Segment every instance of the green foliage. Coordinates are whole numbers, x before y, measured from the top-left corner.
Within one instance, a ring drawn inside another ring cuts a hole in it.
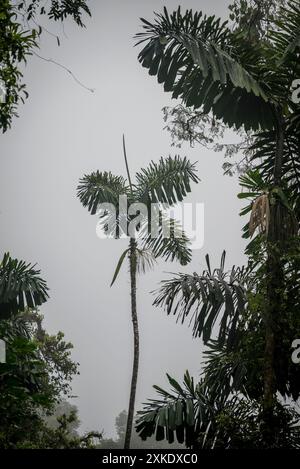
[[[41,0],[32,0],[27,2],[20,0],[15,7],[15,11],[19,11],[26,17],[27,21],[38,18],[36,16],[46,16],[56,21],[62,21],[69,17],[73,19],[79,27],[84,27],[82,20],[82,14],[86,12],[90,17],[91,13],[86,1],[87,0],[52,0],[45,5]]]
[[[13,118],[17,116],[17,110],[19,103],[24,101],[28,96],[25,85],[22,81],[23,76],[21,71],[22,66],[38,47],[38,39],[44,31],[43,27],[39,23],[39,17],[45,16],[54,21],[63,21],[70,16],[80,27],[83,27],[82,18],[83,13],[90,15],[90,11],[85,0],[52,0],[46,4],[40,0],[32,0],[28,2],[22,1],[2,0],[0,7],[0,86],[6,91],[6,96],[0,104],[0,128],[4,132],[11,127]],[[58,46],[60,43],[59,37],[57,37]]]
[[[142,170],[136,174],[137,185],[134,192],[134,196],[136,200],[147,205],[156,203],[165,204],[172,206],[177,203],[182,201],[185,196],[191,191],[190,182],[198,183],[199,179],[196,174],[195,165],[190,162],[186,157],[182,158],[175,154],[175,157],[161,158],[159,163],[151,162],[148,168]]]
[[[37,433],[37,440],[33,442],[31,441],[25,441],[22,446],[22,448],[33,449],[37,448],[48,449],[95,449],[102,438],[102,434],[94,431],[88,432],[83,435],[80,435],[77,430],[79,425],[78,410],[76,406],[70,405],[67,401],[63,401],[55,407],[52,417],[51,415],[52,420],[48,417],[44,418],[40,423],[40,427]]]
[[[42,317],[35,312],[27,309],[23,314],[19,313],[18,317],[11,320],[0,320],[0,338],[6,342],[6,362],[0,364],[0,444],[1,448],[19,447],[26,443],[34,444],[39,437],[39,433],[42,426],[41,415],[45,413],[51,413],[54,406],[63,396],[70,393],[70,385],[73,375],[77,373],[77,364],[72,361],[71,356],[72,344],[64,342],[64,335],[60,332],[56,335],[49,336],[42,328]]]
[[[291,361],[291,343],[300,336],[300,313],[299,174],[299,106],[293,103],[290,88],[293,79],[300,77],[299,55],[300,9],[297,1],[269,2],[236,0],[230,8],[232,28],[199,14],[188,11],[182,16],[180,10],[169,15],[166,9],[152,24],[143,19],[145,32],[138,35],[146,45],[139,55],[140,62],[176,97],[180,97],[184,106],[194,107],[176,121],[175,136],[207,145],[210,136],[223,136],[224,127],[243,128],[247,133],[248,143],[245,149],[248,166],[240,178],[241,188],[240,199],[248,199],[249,203],[240,214],[250,218],[243,230],[245,239],[252,238],[245,251],[248,257],[248,268],[225,273],[223,259],[220,269],[211,270],[209,263],[202,275],[180,275],[163,283],[155,302],[184,323],[187,318],[193,327],[193,334],[202,338],[207,347],[201,380],[196,386],[186,373],[183,387],[169,377],[171,392],[156,388],[163,400],[151,400],[140,414],[137,428],[143,439],[155,434],[157,439],[174,439],[174,432],[180,431],[180,441],[191,447],[254,448],[299,448],[299,414],[296,405],[300,395],[300,368]],[[186,134],[184,124],[199,117],[200,128],[191,126],[196,136]],[[176,422],[177,404],[180,409],[182,428]],[[232,76],[238,69],[240,73],[235,81]],[[214,131],[212,126],[216,121],[218,128]],[[210,126],[209,137],[204,132]],[[230,62],[223,57],[230,54]]]
[[[165,8],[163,14],[156,14],[156,20],[152,24],[142,18],[144,31],[135,36],[140,39],[139,43],[147,41],[146,45],[139,55],[139,59],[143,66],[149,69],[150,75],[156,75],[159,83],[163,83],[165,91],[171,91],[174,98],[181,98],[185,105],[203,109],[205,114],[211,113],[227,125],[238,129],[242,126],[246,130],[270,129],[274,127],[274,113],[276,104],[286,102],[293,77],[298,77],[300,72],[299,61],[292,60],[291,56],[299,47],[298,42],[300,10],[296,2],[292,1],[288,3],[289,8],[281,8],[274,25],[266,40],[252,43],[247,36],[246,40],[237,28],[231,31],[227,25],[214,17],[206,17],[201,13],[194,13],[190,10],[183,15],[179,9],[170,15]]]
[[[19,101],[23,101],[28,96],[25,90],[25,86],[22,82],[22,75],[19,64],[26,61],[27,56],[30,55],[32,49],[37,46],[37,35],[36,30],[26,31],[18,21],[9,0],[4,0],[0,6],[0,74],[1,86],[5,89],[6,95],[0,105],[0,128],[5,132],[11,124],[12,118],[17,115],[16,111]]]
[[[45,281],[39,277],[40,271],[35,269],[31,264],[11,258],[7,252],[0,263],[0,319],[8,319],[17,313],[24,311],[27,307],[34,308],[43,304],[48,298],[48,290]]]
[[[221,259],[220,267],[211,271],[209,256],[206,256],[207,267],[200,276],[196,272],[193,275],[181,274],[170,280],[164,281],[162,286],[154,303],[157,306],[162,306],[166,308],[167,313],[175,315],[182,324],[187,320],[193,325],[193,335],[200,338],[202,337],[205,344],[211,339],[214,326],[220,321],[218,339],[222,345],[226,338],[230,342],[234,339],[239,316],[244,313],[247,302],[246,290],[248,278],[246,270],[233,267],[230,272],[225,272],[225,251]]]
[[[53,414],[57,403],[65,396],[71,395],[71,381],[74,375],[78,373],[78,364],[73,361],[71,355],[73,345],[65,340],[62,331],[55,335],[48,334],[44,329],[42,324],[43,318],[34,308],[43,304],[48,299],[48,289],[45,281],[39,276],[40,272],[29,264],[10,257],[6,253],[0,265],[0,338],[6,343],[6,358],[4,363],[0,363],[0,447],[5,449],[12,448],[59,448],[92,447],[95,441],[100,435],[94,432],[81,437],[76,433],[70,436],[70,426],[76,422],[76,413],[74,409],[67,415],[60,415],[57,427],[52,429],[45,424],[44,416]]]
[[[204,377],[197,385],[187,371],[184,376],[183,385],[179,384],[175,379],[168,375],[167,376],[171,390],[167,391],[157,386],[154,386],[160,398],[151,399],[138,414],[136,429],[140,436],[144,440],[155,435],[157,441],[167,440],[168,444],[177,441],[189,448],[198,449],[262,449],[266,447],[262,435],[262,421],[259,404],[243,397],[236,393],[231,395],[229,400],[211,390]],[[274,424],[277,428],[276,437],[272,444],[272,448],[300,448],[300,429],[298,425],[299,417],[296,411],[278,403],[275,410]]]
[[[172,145],[180,149],[186,141],[192,147],[199,145],[207,149],[223,154],[225,160],[222,166],[225,174],[231,176],[235,173],[242,174],[247,170],[251,168],[252,164],[250,160],[251,156],[251,151],[250,147],[253,142],[250,132],[245,132],[243,127],[234,133],[239,137],[238,141],[228,142],[224,140],[227,128],[221,119],[217,119],[211,114],[206,114],[200,109],[195,109],[187,107],[182,104],[178,104],[174,106],[164,106],[163,111],[165,124],[165,128],[170,134]],[[241,151],[243,154],[243,159],[239,158]]]
[[[106,233],[117,238],[122,234],[128,235],[128,224],[134,217],[122,215],[119,205],[119,197],[125,195],[128,199],[128,204],[143,203],[147,208],[149,217],[142,216],[139,228],[138,241],[141,247],[137,251],[138,266],[146,263],[149,266],[153,265],[153,260],[158,257],[162,257],[166,260],[178,260],[182,265],[186,265],[191,259],[191,252],[188,246],[190,242],[175,219],[167,219],[162,210],[181,201],[191,190],[191,182],[197,183],[199,179],[196,173],[195,165],[185,158],[176,157],[161,158],[159,163],[151,162],[148,168],[142,170],[136,174],[136,183],[130,187],[130,181],[126,181],[122,176],[115,176],[109,172],[95,172],[80,179],[77,191],[78,198],[92,215],[97,213],[101,204],[106,203],[113,204],[116,213],[110,213],[106,211],[100,215],[103,228]],[[158,230],[155,236],[151,236],[150,224],[151,220],[151,204],[158,204],[159,208],[156,214],[165,223],[159,223]],[[130,252],[128,248],[120,257],[111,285],[115,282],[123,262]],[[112,224],[110,217],[116,216],[116,221]],[[165,237],[165,231],[169,231],[171,236]],[[112,227],[113,233],[108,232],[108,227]],[[127,228],[123,229],[124,221]]]
[[[117,439],[105,438],[105,434],[97,447],[100,449],[119,449],[123,448],[126,430],[127,412],[124,410],[116,417],[115,426],[117,434]],[[175,442],[171,444],[168,442],[162,441],[158,441],[153,437],[149,437],[146,441],[141,439],[136,430],[134,430],[132,437],[131,448],[134,449],[179,449],[183,447],[179,443]]]
[[[72,421],[68,423],[67,428],[69,436],[78,436],[78,432],[80,425],[80,421],[78,413],[78,409],[76,405],[72,404],[66,399],[62,399],[59,403],[55,405],[55,407],[51,413],[51,415],[44,415],[44,421],[47,427],[54,430],[59,428],[59,421],[62,416],[64,416],[68,418],[72,415],[73,416]]]
[[[51,416],[47,416],[39,419],[36,423],[34,434],[34,439],[31,431],[18,445],[18,449],[95,449],[97,444],[102,438],[101,432],[89,432],[83,435],[80,435],[77,430],[79,425],[78,410],[76,406],[70,404],[66,401],[61,401],[55,408]]]
[[[119,204],[119,196],[126,195],[129,193],[129,188],[126,186],[126,182],[124,178],[119,176],[115,176],[110,172],[102,172],[97,171],[80,179],[77,191],[77,195],[83,206],[88,208],[89,212],[93,215],[96,214],[98,208],[101,203],[111,203],[118,207]]]
[[[273,122],[271,97],[269,97],[262,77],[258,76],[260,71],[255,66],[256,57],[249,58],[243,63],[239,60],[240,54],[233,49],[237,47],[236,36],[232,34],[226,23],[222,24],[220,19],[203,16],[202,12],[193,14],[190,9],[183,17],[180,8],[170,16],[165,8],[163,14],[157,14],[155,23],[151,24],[147,21],[142,19],[145,31],[136,35],[140,42],[149,41],[139,55],[139,59],[143,66],[149,69],[149,74],[157,76],[159,83],[163,83],[165,91],[172,91],[172,98],[181,98],[186,106],[203,107],[205,114],[212,112],[217,119],[221,117],[225,124],[239,128],[243,125],[246,130],[271,127]],[[245,107],[250,111],[246,114],[242,111]]]
[[[160,225],[156,237],[151,236],[151,233],[142,238],[143,248],[153,253],[154,258],[161,257],[167,261],[169,260],[173,261],[178,260],[181,265],[187,265],[191,260],[191,251],[189,248],[189,240],[183,231],[181,225],[176,220],[171,218],[169,219],[162,217],[163,225]],[[170,234],[165,237],[165,231]]]
[[[248,1],[242,0],[234,0],[232,4],[228,6],[230,12],[229,17],[235,29],[239,34],[242,37],[258,43],[261,39],[266,37],[278,13],[279,8],[287,3],[285,0],[252,0]]]

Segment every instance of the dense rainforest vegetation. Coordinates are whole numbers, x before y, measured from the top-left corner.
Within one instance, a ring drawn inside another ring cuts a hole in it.
[[[206,254],[206,268],[201,272],[178,274],[163,280],[154,298],[154,305],[192,327],[192,334],[204,348],[201,377],[196,381],[187,370],[181,381],[168,375],[169,389],[154,386],[158,396],[143,406],[136,402],[140,344],[136,294],[138,273],[153,267],[158,258],[187,265],[193,256],[185,233],[179,238],[180,224],[174,219],[169,220],[169,238],[159,229],[155,239],[149,234],[149,219],[139,215],[136,238],[125,228],[130,243],[118,261],[112,283],[116,281],[124,261],[128,258],[134,345],[133,364],[128,412],[122,412],[116,419],[117,440],[106,439],[101,430],[80,435],[77,408],[70,404],[72,377],[78,373],[78,364],[71,359],[72,344],[65,341],[63,332],[49,335],[43,325],[43,306],[49,296],[48,287],[39,270],[31,264],[3,252],[0,264],[0,338],[5,357],[0,364],[0,448],[117,448],[121,447],[176,448],[300,448],[299,402],[300,386],[300,367],[296,348],[300,338],[300,254],[299,231],[300,204],[300,6],[297,0],[234,0],[228,10],[228,21],[200,12],[164,9],[153,18],[142,19],[143,30],[136,34],[139,62],[175,100],[174,107],[164,107],[163,116],[173,144],[178,149],[184,141],[202,148],[212,148],[224,154],[224,177],[238,173],[240,184],[239,198],[246,202],[241,214],[245,222],[241,236],[247,241],[245,266],[227,268],[225,251],[215,269]],[[155,205],[162,221],[164,209],[180,203],[199,181],[195,164],[180,156],[162,158],[136,173],[135,180],[131,176],[123,137],[125,177],[101,169],[81,178],[77,190],[79,201],[93,215],[99,215],[100,204],[112,204],[118,214],[112,224],[107,211],[101,214],[100,225],[104,232],[118,238],[124,229],[119,198],[125,195],[129,204]],[[41,17],[57,22],[73,19],[80,28],[84,27],[83,15],[92,15],[86,0],[52,0],[45,5],[40,0],[22,1],[3,0],[0,6],[0,77],[1,89],[0,126],[3,132],[8,132],[17,116],[17,109],[28,97],[21,69],[29,57],[37,52],[44,28],[38,24]],[[223,137],[228,128],[240,138],[238,143],[224,144]],[[130,225],[135,216],[129,213],[126,223]]]
[[[249,262],[245,267],[225,270],[225,252],[218,268],[213,269],[207,256],[207,268],[203,272],[178,276],[164,281],[155,301],[155,306],[163,306],[169,314],[174,314],[183,322],[191,319],[194,336],[200,338],[206,346],[206,357],[201,378],[197,384],[186,372],[182,385],[169,376],[171,391],[156,387],[161,399],[150,402],[140,414],[137,427],[143,439],[155,433],[157,438],[172,442],[176,433],[177,440],[193,447],[260,448],[299,447],[299,431],[297,403],[299,396],[299,367],[291,359],[291,346],[300,333],[299,206],[300,174],[299,101],[292,98],[293,83],[300,75],[299,54],[300,9],[298,2],[252,2],[240,1],[230,6],[231,27],[220,19],[189,11],[182,13],[180,9],[170,14],[166,9],[151,22],[143,19],[144,31],[136,36],[143,47],[138,59],[173,97],[181,99],[182,105],[174,110],[167,110],[165,116],[172,115],[171,131],[174,138],[200,141],[204,145],[213,141],[211,134],[223,133],[225,127],[239,131],[244,138],[246,162],[240,176],[241,192],[238,197],[249,202],[240,214],[246,218],[243,237],[250,240],[245,250]],[[195,115],[199,134],[194,135],[195,128],[189,126]],[[229,154],[242,149],[242,145],[229,149]]]
[[[100,432],[93,432],[82,435],[75,431],[79,424],[76,408],[71,406],[65,399],[71,396],[71,383],[73,376],[78,373],[78,364],[71,359],[72,344],[65,341],[63,332],[51,336],[43,329],[43,317],[39,310],[49,297],[47,285],[36,268],[29,263],[12,257],[8,252],[3,254],[0,264],[0,333],[1,343],[5,344],[0,365],[0,449],[19,448],[85,448],[94,447],[101,437]],[[58,2],[54,0],[45,7],[44,2],[34,0],[30,2],[3,0],[0,7],[0,79],[5,95],[0,104],[0,127],[4,133],[10,128],[17,113],[18,105],[28,97],[25,84],[22,80],[22,66],[29,56],[38,51],[39,39],[45,30],[39,25],[38,18],[46,16],[52,21],[63,21],[70,16],[80,27],[84,26],[81,18],[83,13],[91,14],[85,1],[78,0]]]

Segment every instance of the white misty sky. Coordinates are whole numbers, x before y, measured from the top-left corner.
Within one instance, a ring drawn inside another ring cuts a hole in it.
[[[14,119],[13,128],[1,137],[0,182],[0,216],[1,250],[10,252],[13,257],[37,263],[50,289],[51,300],[42,308],[48,332],[64,331],[67,339],[74,344],[73,358],[80,362],[80,375],[74,379],[73,390],[79,410],[83,430],[104,429],[106,435],[114,435],[114,421],[117,414],[127,407],[132,363],[132,339],[128,269],[124,266],[113,288],[109,287],[116,264],[127,241],[103,241],[96,237],[96,218],[91,216],[76,197],[76,187],[80,177],[97,169],[125,175],[122,151],[122,132],[126,134],[129,162],[132,173],[151,161],[180,151],[170,147],[170,136],[164,129],[162,107],[171,103],[170,97],[137,61],[138,48],[134,48],[133,35],[140,30],[140,17],[153,19],[153,11],[160,11],[165,3],[170,11],[177,7],[178,1],[112,0],[108,2],[91,0],[92,18],[85,21],[87,28],[82,31],[69,22],[65,26],[65,35],[53,25],[47,27],[62,37],[59,49],[54,37],[45,32],[39,53],[46,58],[52,58],[70,69],[87,86],[96,90],[93,94],[80,86],[63,69],[32,56],[24,73],[30,96],[25,105],[19,108],[20,119]],[[242,264],[244,243],[241,238],[242,221],[238,214],[241,206],[236,196],[238,189],[237,179],[223,176],[222,167],[223,156],[197,147],[191,150],[187,145],[179,153],[196,161],[201,181],[186,200],[205,204],[205,246],[194,253],[192,263],[185,268],[176,264],[160,262],[154,270],[138,279],[138,307],[141,337],[141,358],[136,407],[154,394],[152,384],[166,385],[166,371],[180,380],[187,368],[196,378],[200,372],[200,342],[192,339],[190,328],[178,324],[161,310],[152,307],[153,296],[150,292],[156,289],[160,281],[168,276],[167,272],[200,271],[204,266],[204,255],[209,252],[214,265],[218,264],[223,248],[228,252],[227,266]],[[180,0],[182,9],[191,8],[224,17],[229,1],[209,0],[204,1]]]

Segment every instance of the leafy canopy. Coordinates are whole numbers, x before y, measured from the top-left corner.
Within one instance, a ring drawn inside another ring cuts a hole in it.
[[[152,265],[155,258],[162,257],[166,259],[177,260],[184,266],[191,260],[191,252],[188,239],[182,231],[178,222],[172,218],[166,218],[164,210],[177,204],[191,191],[191,182],[197,183],[199,179],[197,175],[195,166],[186,157],[177,156],[173,157],[161,158],[158,163],[152,161],[148,167],[137,172],[135,182],[128,181],[121,176],[116,176],[109,172],[94,172],[81,178],[77,190],[77,194],[82,204],[93,215],[97,213],[101,204],[106,203],[114,204],[115,213],[106,212],[101,214],[101,223],[106,234],[119,237],[123,234],[128,235],[128,225],[136,216],[121,213],[119,196],[126,196],[128,200],[128,207],[134,203],[143,203],[147,209],[147,215],[140,214],[140,219],[137,240],[140,246],[137,250],[138,267],[142,270]],[[156,235],[152,236],[150,227],[152,214],[151,209],[153,203],[158,205],[155,215],[165,222],[159,224]],[[116,279],[124,259],[129,253],[129,248],[121,256],[112,283]],[[116,216],[115,224],[109,222],[110,218]],[[168,228],[170,236],[166,237],[164,229]],[[107,232],[108,226],[112,226],[112,233]],[[124,231],[124,221],[126,226]]]

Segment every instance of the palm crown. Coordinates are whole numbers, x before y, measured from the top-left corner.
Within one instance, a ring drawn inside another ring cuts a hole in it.
[[[126,195],[128,199],[128,205],[135,203],[144,203],[150,213],[152,204],[157,204],[161,209],[173,206],[182,200],[191,190],[190,183],[199,181],[194,164],[184,157],[175,156],[160,159],[158,163],[152,161],[147,169],[141,169],[136,175],[136,182],[130,186],[129,182],[121,176],[116,176],[109,172],[94,172],[89,175],[85,175],[79,182],[77,194],[83,206],[88,208],[90,214],[96,214],[100,205],[104,203],[112,203],[116,209],[116,225],[115,236],[120,237],[121,216],[119,212],[119,197]],[[178,222],[172,218],[163,220],[169,224],[170,236],[165,238],[161,223],[158,230],[157,237],[152,237],[148,227],[151,222],[151,216],[142,218],[139,229],[137,240],[141,248],[137,253],[142,262],[145,258],[152,259],[148,252],[152,252],[154,258],[161,256],[166,259],[177,260],[184,266],[191,260],[191,252],[188,239],[184,233],[179,237],[180,227]],[[111,214],[105,212],[102,217],[103,229],[107,231],[107,222]],[[128,216],[126,222],[132,218]]]

